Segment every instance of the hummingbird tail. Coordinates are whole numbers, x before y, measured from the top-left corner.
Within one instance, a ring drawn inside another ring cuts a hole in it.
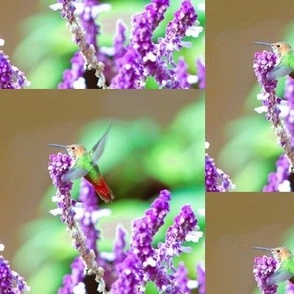
[[[91,181],[86,175],[85,177],[93,186],[95,190],[97,196],[99,197],[106,203],[112,202],[112,201],[114,198],[114,196],[111,190],[106,183],[102,177],[100,177],[98,181]]]

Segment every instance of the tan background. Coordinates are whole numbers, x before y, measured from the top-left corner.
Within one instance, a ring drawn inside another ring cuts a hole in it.
[[[294,20],[294,2],[290,0],[282,0],[278,1],[274,0],[263,1],[247,0],[236,0],[232,1],[224,0],[207,0],[206,4],[207,22],[206,51],[207,79],[206,98],[206,138],[211,144],[209,150],[209,154],[216,159],[220,150],[225,144],[228,139],[225,134],[226,123],[240,116],[244,113],[244,103],[252,87],[256,82],[255,76],[252,68],[254,51],[266,49],[251,43],[255,41],[275,42],[280,40],[287,25]],[[255,100],[256,96],[250,99]],[[259,106],[257,101],[255,106]],[[253,108],[251,113],[254,114]]]
[[[89,90],[85,91],[72,90],[62,91],[22,90],[24,91],[1,91],[0,108],[1,117],[0,132],[0,144],[1,148],[0,157],[1,166],[0,177],[1,181],[0,200],[0,240],[6,245],[5,256],[10,261],[21,242],[20,233],[21,226],[39,215],[39,208],[41,200],[51,183],[47,169],[48,157],[52,150],[47,143],[75,143],[80,128],[92,120],[107,118],[112,120],[119,119],[131,121],[137,118],[148,117],[152,118],[163,125],[167,125],[171,122],[182,107],[193,102],[200,92],[189,90],[180,92],[176,91],[93,91]]]
[[[13,64],[13,56],[14,48],[18,45],[21,38],[23,37],[21,31],[21,27],[22,21],[31,16],[44,9],[39,3],[42,1],[38,0],[23,1],[19,0],[15,1],[7,0],[0,0],[0,37],[5,40],[5,45],[2,49],[5,53],[10,56]]]
[[[267,193],[234,193],[223,195],[219,195],[219,193],[210,193],[206,199],[206,255],[207,293],[246,294],[252,293],[255,285],[255,281],[252,273],[254,256],[263,256],[263,251],[258,251],[253,249],[254,246],[272,247],[283,246],[288,246],[284,242],[284,236],[287,231],[294,223],[293,204],[293,195],[286,193],[282,193],[278,196]]]

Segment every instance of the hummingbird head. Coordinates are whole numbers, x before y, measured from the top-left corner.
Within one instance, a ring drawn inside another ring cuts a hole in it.
[[[86,152],[86,150],[82,145],[76,144],[71,145],[65,146],[66,149],[71,158],[75,160],[78,157]]]
[[[266,46],[270,46],[275,54],[280,58],[280,57],[289,52],[292,48],[288,43],[284,42],[269,43],[261,42],[254,42],[254,44],[262,45]]]
[[[271,251],[273,255],[273,257],[279,261],[280,262],[288,258],[292,253],[290,250],[285,247],[278,247],[276,248],[272,248]]]
[[[290,45],[284,42],[278,42],[276,43],[272,43],[271,46],[275,54],[279,57],[280,57],[287,53],[292,49]]]
[[[279,261],[277,262],[280,262],[288,258],[292,253],[288,248],[284,247],[269,248],[261,247],[254,247],[255,249],[262,250],[270,251],[275,259]]]
[[[86,150],[84,146],[78,144],[66,145],[53,144],[49,144],[49,146],[55,147],[64,148],[66,149],[70,157],[74,160],[78,157],[86,152]]]

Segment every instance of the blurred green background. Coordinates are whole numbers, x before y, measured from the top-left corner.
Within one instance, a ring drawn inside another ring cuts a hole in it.
[[[217,166],[230,176],[236,187],[235,191],[252,192],[262,191],[263,187],[267,182],[268,173],[276,170],[275,163],[282,151],[278,143],[271,126],[263,114],[255,113],[254,108],[261,106],[261,102],[256,99],[257,94],[261,92],[261,88],[255,77],[253,69],[253,57],[255,52],[270,49],[252,44],[256,41],[273,42],[286,41],[294,46],[294,30],[293,15],[290,11],[292,7],[289,1],[274,2],[276,1],[268,1],[268,9],[265,9],[264,3],[252,1],[248,1],[248,6],[244,6],[243,1],[239,0],[231,4],[221,0],[219,4],[206,8],[212,13],[218,11],[221,7],[226,13],[217,15],[208,24],[209,35],[207,39],[207,56],[212,57],[207,60],[207,71],[210,78],[207,85],[206,98],[206,139],[210,144],[208,154],[215,159]],[[284,95],[285,79],[279,79],[277,94],[280,98]]]
[[[65,22],[60,15],[59,11],[52,11],[48,6],[57,2],[52,0],[35,0],[28,3],[21,1],[15,9],[8,1],[1,1],[0,8],[0,15],[2,19],[0,22],[0,36],[6,40],[6,44],[3,51],[10,56],[13,64],[25,72],[31,84],[30,88],[39,89],[55,89],[61,80],[63,71],[70,67],[70,60],[77,47],[74,43]],[[118,0],[116,1],[100,1],[100,3],[111,3],[111,10],[101,13],[98,17],[97,21],[101,28],[101,34],[98,38],[99,45],[103,47],[108,47],[112,46],[115,33],[115,27],[118,19],[122,19],[128,27],[127,36],[130,36],[131,15],[141,12],[150,1],[143,0],[131,1]],[[202,32],[197,39],[189,37],[184,40],[192,42],[192,47],[188,48],[184,48],[175,53],[176,61],[179,55],[184,56],[189,68],[189,73],[196,74],[196,58],[201,57],[204,59],[205,32]],[[171,5],[167,11],[165,19],[156,30],[154,36],[154,42],[161,36],[164,36],[167,23],[173,18],[174,13],[180,6],[181,1],[170,1]],[[205,19],[204,0],[191,0],[196,9],[201,26],[205,27]],[[147,88],[152,88],[157,87],[152,77],[147,81]],[[11,27],[14,29],[15,35],[11,36],[12,32]],[[23,14],[21,9],[22,5],[25,13]],[[14,48],[10,47],[13,43]]]
[[[199,221],[200,230],[205,231],[204,212],[203,164],[204,152],[204,95],[196,91],[123,91],[40,91],[6,91],[0,102],[5,125],[1,124],[1,144],[3,151],[1,155],[3,185],[1,191],[1,209],[0,220],[3,225],[0,229],[0,239],[6,246],[4,257],[13,261],[12,268],[27,278],[28,283],[32,288],[31,293],[56,293],[56,289],[61,285],[62,276],[70,270],[69,266],[76,253],[72,246],[64,226],[58,218],[49,214],[49,210],[56,208],[51,199],[55,192],[47,171],[48,157],[51,153],[59,152],[46,145],[50,143],[70,144],[79,142],[90,149],[111,123],[112,127],[106,147],[99,163],[100,169],[116,198],[110,205],[101,204],[102,208],[111,208],[111,215],[100,220],[98,227],[102,232],[102,240],[98,243],[100,250],[112,251],[116,226],[120,223],[124,225],[130,235],[131,220],[144,214],[161,189],[167,188],[172,192],[171,209],[164,226],[156,236],[155,243],[163,241],[167,227],[173,223],[173,218],[179,214],[182,205],[191,204]],[[194,253],[181,255],[189,270],[190,278],[196,278],[195,266],[200,261],[204,262],[204,237],[198,244],[192,244]],[[75,180],[72,196],[77,199],[80,180]],[[147,293],[154,293],[151,285]],[[44,280],[49,282],[44,286]]]

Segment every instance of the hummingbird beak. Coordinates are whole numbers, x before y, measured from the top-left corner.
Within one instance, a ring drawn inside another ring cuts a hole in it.
[[[49,146],[53,147],[66,148],[66,146],[65,145],[53,144],[49,144]]]
[[[270,248],[260,247],[253,247],[254,249],[261,250],[271,251],[271,249]]]
[[[262,45],[267,46],[271,46],[272,44],[271,43],[261,42],[253,42],[253,44]]]

